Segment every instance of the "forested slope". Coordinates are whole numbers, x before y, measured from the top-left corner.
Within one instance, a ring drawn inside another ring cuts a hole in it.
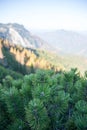
[[[58,71],[63,68],[61,64],[61,67],[60,65],[56,65],[51,62],[50,62],[43,56],[42,58],[41,55],[40,56],[39,51],[34,49],[29,48],[25,48],[19,45],[17,45],[9,43],[9,41],[5,39],[0,39],[0,64],[6,68],[17,72],[20,73],[24,74],[22,75],[28,74],[32,72],[34,72],[38,69],[52,69],[56,71]]]

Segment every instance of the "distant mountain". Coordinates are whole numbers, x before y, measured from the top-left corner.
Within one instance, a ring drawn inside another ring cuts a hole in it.
[[[6,39],[11,43],[17,44],[18,46],[18,44],[24,46],[22,47],[36,48],[45,49],[49,49],[50,47],[48,44],[38,37],[33,35],[26,29],[25,28],[24,26],[16,23],[11,24],[13,23],[3,24],[1,22],[0,27],[0,38],[2,38]]]
[[[72,31],[60,30],[56,30],[58,31],[53,31],[41,33],[38,33],[38,37],[39,36],[51,45],[57,50],[60,50],[62,52],[71,54],[86,55],[87,57],[87,35],[84,35],[84,34]]]

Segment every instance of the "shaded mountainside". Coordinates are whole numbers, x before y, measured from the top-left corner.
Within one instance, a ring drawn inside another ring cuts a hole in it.
[[[13,23],[3,24],[1,22],[0,27],[0,38],[3,38],[8,40],[9,41],[11,42],[9,43],[13,43],[17,45],[18,45],[18,44],[23,46],[24,47],[36,48],[45,49],[51,49],[49,45],[40,38],[31,34],[24,26],[16,23],[11,24]]]
[[[59,52],[59,51],[62,52],[71,54],[86,55],[87,57],[87,36],[81,33],[76,32],[72,31],[60,30],[56,30],[58,31],[53,31],[41,33],[38,33],[38,37],[39,36],[51,45]]]
[[[37,50],[29,48],[25,48],[21,46],[9,43],[8,40],[6,40],[0,39],[0,64],[4,66],[4,67],[9,69],[23,74],[27,74],[35,71],[38,69],[52,69],[56,71],[60,71],[59,70],[64,68],[61,66],[56,65],[51,62],[48,61],[44,56],[42,57],[39,52],[39,50]]]
[[[87,70],[87,58],[82,56],[70,55],[60,56],[62,55],[57,55],[56,53],[45,51],[28,48],[25,48],[21,46],[13,44],[11,44],[6,40],[0,39],[0,64],[4,66],[4,67],[9,69],[20,73],[25,74],[29,73],[34,72],[38,69],[52,69],[56,71],[63,70],[70,70],[72,68],[78,68],[78,70],[82,73]]]

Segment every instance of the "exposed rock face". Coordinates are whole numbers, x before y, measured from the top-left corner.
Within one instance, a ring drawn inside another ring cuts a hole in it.
[[[22,45],[24,47],[33,48],[37,49],[35,48],[48,49],[49,49],[49,45],[41,39],[39,37],[35,36],[33,36],[27,29],[26,30],[24,26],[16,23],[12,24],[10,23],[8,24],[0,24],[0,38],[2,38],[6,39],[11,43],[13,43],[17,45]]]

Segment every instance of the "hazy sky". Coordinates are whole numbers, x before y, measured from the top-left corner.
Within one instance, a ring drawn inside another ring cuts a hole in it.
[[[30,28],[31,29],[60,29],[77,30],[87,30],[87,0],[0,0],[0,22],[3,23],[7,23],[9,22],[14,23],[14,22],[22,24],[25,26]]]

